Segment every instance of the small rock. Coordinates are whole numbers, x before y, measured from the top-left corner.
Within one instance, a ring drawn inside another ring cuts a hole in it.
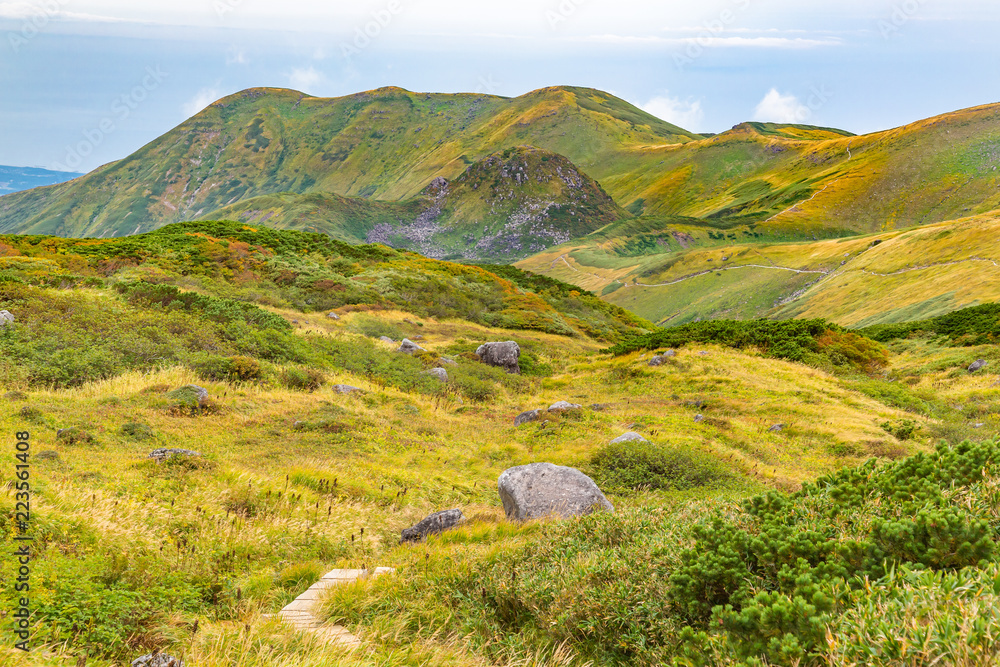
[[[356,392],[364,392],[360,388],[349,385],[341,384],[334,384],[331,388],[335,393],[346,394],[350,394]]]
[[[188,456],[199,457],[203,455],[196,451],[179,448],[159,448],[152,451],[148,456],[148,458],[156,459],[160,462],[172,456]]]
[[[703,401],[699,399],[700,400],[692,400],[684,401],[682,405],[685,407],[694,407],[700,409],[705,408],[707,404]]]
[[[677,353],[676,350],[670,349],[661,354],[663,355],[661,356],[672,358],[672,357],[676,357]]]
[[[412,354],[416,352],[426,351],[425,349],[408,339],[404,338],[399,347],[396,351],[408,354]]]
[[[433,376],[443,382],[448,382],[449,378],[446,369],[440,367],[436,367],[424,372]]]
[[[327,317],[334,320],[339,320],[341,319],[339,315],[333,312],[327,313]]]
[[[579,409],[582,407],[580,404],[576,404],[565,401],[558,401],[550,406],[548,409],[548,412],[553,412],[558,413],[570,410]]]
[[[5,327],[8,323],[12,323],[15,321],[15,317],[9,311],[5,310],[0,310],[0,327]]]
[[[299,324],[299,321],[296,319],[291,320],[291,322],[292,324],[297,325]]]
[[[153,433],[151,428],[145,424],[134,422],[130,422],[122,425],[119,431],[121,435],[137,439],[148,439],[153,437]]]
[[[138,658],[131,663],[131,667],[184,667],[184,663],[180,660],[169,655],[160,653],[161,654],[150,654],[144,655]]]
[[[520,413],[514,420],[514,425],[519,426],[526,423],[537,421],[541,416],[541,410],[535,409],[536,410],[531,410]]]
[[[662,355],[656,355],[648,362],[648,366],[652,367],[656,367],[660,366],[666,362],[666,357]]]
[[[985,426],[985,423],[976,423],[972,425],[972,428],[976,429],[980,429]]]
[[[700,414],[696,414],[694,418],[694,421],[699,423],[705,420],[704,415]]]
[[[968,368],[968,372],[973,373],[978,371],[986,366],[988,362],[982,359],[980,359],[972,363]]]
[[[498,478],[498,490],[508,519],[522,521],[555,515],[566,518],[588,514],[597,509],[605,509],[613,512],[614,508],[591,478],[576,469],[547,463],[534,463],[507,469]]]
[[[458,362],[451,358],[445,357],[440,358],[440,363],[448,365],[458,365]]]
[[[772,426],[767,430],[770,432],[781,432],[786,426],[787,425],[783,423],[779,423]]]
[[[606,403],[600,404],[596,403],[589,406],[590,409],[599,412],[607,410],[613,407],[613,404]]]
[[[413,337],[412,335],[412,340],[422,340],[425,338],[421,335],[414,335]]]
[[[502,368],[509,373],[520,373],[519,362],[520,349],[517,343],[513,341],[508,341],[504,342],[492,342],[483,344],[477,348],[476,353],[482,362],[488,365]]]
[[[708,356],[709,354],[709,352],[705,351],[702,351],[698,352],[699,357],[700,356]]]
[[[610,441],[610,444],[613,444],[632,441],[649,442],[644,437],[637,433],[633,431],[629,431],[618,437]]]
[[[166,394],[167,397],[190,407],[202,407],[208,398],[209,394],[207,390],[200,386],[191,384],[176,389]]]
[[[433,513],[413,526],[402,531],[401,536],[401,542],[413,542],[425,539],[428,535],[435,534],[454,527],[466,518],[460,509],[452,509]]]
[[[382,342],[393,345],[396,344],[394,340],[386,336],[382,336],[378,339]]]
[[[35,459],[45,460],[49,460],[60,461],[60,456],[57,451],[51,450],[43,450],[34,455]]]

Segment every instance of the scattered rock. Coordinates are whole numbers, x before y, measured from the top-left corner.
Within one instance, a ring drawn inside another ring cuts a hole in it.
[[[44,450],[34,455],[34,458],[41,460],[49,460],[60,461],[60,456],[57,451],[51,450]]]
[[[666,362],[666,357],[660,355],[656,355],[648,362],[648,366],[653,367],[657,367],[661,365]]]
[[[378,339],[382,342],[393,345],[396,344],[394,340],[386,336],[382,336]]]
[[[334,384],[331,388],[335,393],[346,394],[350,394],[356,392],[364,392],[360,388],[349,385],[339,384]]]
[[[547,463],[534,463],[506,469],[498,478],[498,490],[508,519],[522,521],[555,515],[566,518],[588,514],[597,509],[615,510],[591,478],[576,469]]]
[[[770,432],[782,432],[786,428],[786,424],[780,423],[772,426],[767,430]]]
[[[42,420],[42,413],[39,409],[29,405],[25,405],[17,412],[21,418],[27,421],[37,422]]]
[[[166,396],[188,407],[202,407],[208,398],[209,394],[207,390],[200,386],[191,384],[179,388],[169,392]]]
[[[980,359],[972,363],[968,368],[968,372],[973,373],[978,371],[986,366],[988,362],[982,359]]]
[[[694,418],[694,421],[699,423],[703,421],[704,421],[705,417],[701,414],[696,414]]]
[[[436,367],[424,372],[437,378],[443,382],[448,382],[449,378],[446,369],[440,367]]]
[[[517,343],[513,341],[505,342],[492,342],[483,344],[477,348],[476,353],[482,362],[492,366],[503,368],[507,373],[520,373],[519,363],[520,349]]]
[[[408,339],[404,338],[399,347],[396,351],[408,354],[412,354],[416,352],[426,351],[425,349]]]
[[[692,400],[684,401],[682,405],[685,407],[694,407],[700,409],[704,409],[707,405],[703,400],[697,399],[699,400]]]
[[[96,441],[94,437],[87,431],[80,427],[70,427],[57,430],[56,437],[57,442],[71,445],[80,444],[90,444]]]
[[[637,433],[633,431],[629,431],[618,437],[610,441],[610,444],[612,444],[633,441],[648,442],[644,437]]]
[[[8,323],[12,323],[15,321],[15,317],[9,311],[5,310],[0,310],[0,327],[5,327]]]
[[[138,658],[131,663],[131,667],[184,667],[184,663],[179,659],[166,654],[150,654],[144,655]]]
[[[514,425],[519,426],[526,423],[537,421],[541,416],[541,410],[535,409],[536,410],[531,410],[520,413],[514,420]]]
[[[613,404],[606,403],[600,404],[595,403],[589,406],[590,409],[598,412],[607,410],[613,407]]]
[[[582,407],[580,404],[576,404],[565,401],[559,401],[548,407],[548,412],[560,413],[566,411],[578,409]]]
[[[6,392],[3,396],[4,399],[14,401],[22,401],[27,400],[28,396],[23,392],[14,390],[12,391]]]
[[[454,527],[466,518],[460,509],[452,509],[433,513],[413,526],[402,531],[401,536],[401,542],[414,542],[423,540],[429,535],[438,533]]]
[[[413,337],[412,335],[412,340],[422,340],[425,338],[421,335],[414,335]]]
[[[341,319],[339,315],[333,312],[329,312],[331,313],[328,313],[327,317],[334,320],[339,320]]]
[[[698,352],[699,357],[700,356],[708,356],[709,354],[709,352],[705,351],[702,351]]]
[[[148,458],[152,458],[160,462],[172,456],[186,456],[199,457],[203,455],[199,452],[180,448],[159,448],[152,451],[148,456]]]
[[[448,365],[458,365],[458,362],[453,359],[447,357],[443,357],[440,359],[440,363]]]
[[[972,428],[976,429],[980,429],[985,426],[985,423],[976,423],[972,425]]]

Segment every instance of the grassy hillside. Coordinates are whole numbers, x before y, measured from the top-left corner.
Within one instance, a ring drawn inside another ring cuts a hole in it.
[[[3,644],[0,661],[31,666],[120,665],[158,649],[200,666],[442,665],[729,664],[844,664],[872,645],[885,651],[867,664],[897,665],[892,650],[928,661],[997,654],[990,628],[996,573],[995,465],[1000,447],[988,439],[1000,426],[1000,396],[991,369],[1000,359],[990,340],[902,333],[874,341],[815,322],[798,327],[707,325],[636,343],[648,324],[568,284],[508,267],[472,267],[440,262],[378,246],[348,246],[322,235],[255,228],[238,223],[188,223],[125,239],[87,240],[22,236],[1,237],[0,305],[17,319],[0,329],[1,429],[31,434],[33,652],[24,656]],[[572,465],[598,479],[618,511],[581,520],[508,523],[494,487],[502,469],[535,460]],[[395,575],[334,590],[324,614],[362,636],[365,645],[353,655],[309,639],[263,616],[275,612],[330,568],[395,566]],[[433,511],[459,506],[469,519],[463,527],[416,545],[399,545],[399,531]],[[521,345],[521,376],[479,364],[473,352],[481,342],[514,339]],[[14,571],[15,496],[0,496],[0,570]],[[582,408],[515,428],[515,415],[562,399]],[[957,334],[982,328],[978,316],[924,326]],[[412,337],[427,351],[408,357],[378,339]],[[209,390],[200,407],[172,391],[192,382]],[[161,446],[200,452],[159,463],[147,456]],[[791,361],[781,350],[815,343],[823,353]],[[0,578],[0,605],[12,610],[14,577]],[[927,617],[935,618],[933,644],[915,639]],[[650,442],[608,445],[629,429]],[[650,352],[677,349],[662,366],[649,367]],[[977,358],[988,359],[987,375],[964,370]],[[446,384],[425,372],[445,362]],[[849,357],[851,349],[864,351],[875,367]],[[15,620],[6,615],[0,625],[7,637]],[[601,351],[619,343],[618,357]]]
[[[972,305],[1000,300],[999,247],[1000,215],[993,213],[906,230],[812,242],[774,242],[746,233],[718,232],[695,225],[689,220],[677,220],[669,231],[655,231],[638,220],[616,225],[644,241],[629,246],[608,238],[605,230],[549,250],[518,263],[521,268],[573,282],[652,321],[671,326],[706,318],[826,318],[848,327],[920,319]]]
[[[251,198],[210,213],[206,219],[236,219],[282,229],[305,229],[326,234],[347,242],[380,242],[396,248],[411,249],[434,258],[503,261],[516,260],[629,217],[593,180],[560,155],[532,147],[521,146],[495,153],[473,163],[454,181],[437,178],[415,198],[396,203],[315,193],[303,195],[288,193]]]

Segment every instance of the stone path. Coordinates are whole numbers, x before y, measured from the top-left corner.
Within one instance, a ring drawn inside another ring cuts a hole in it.
[[[341,625],[326,625],[313,614],[314,608],[325,591],[333,586],[350,583],[358,580],[394,572],[394,568],[378,567],[372,572],[361,569],[337,569],[329,572],[275,615],[299,631],[312,634],[331,643],[336,643],[351,649],[357,649],[362,642]]]

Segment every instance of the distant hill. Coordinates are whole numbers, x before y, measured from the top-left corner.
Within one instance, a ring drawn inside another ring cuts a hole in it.
[[[2,195],[47,185],[61,183],[84,175],[80,173],[55,171],[40,168],[5,166],[0,164],[0,195]]]

